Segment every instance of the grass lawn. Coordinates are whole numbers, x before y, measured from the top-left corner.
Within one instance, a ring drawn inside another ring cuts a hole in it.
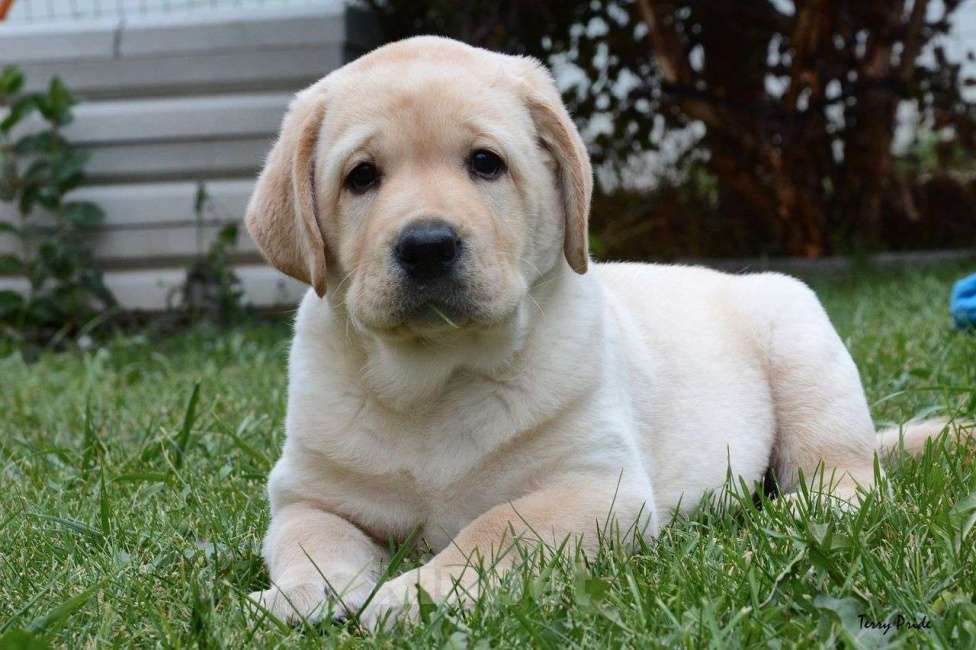
[[[268,519],[262,484],[283,440],[288,314],[274,324],[253,324],[222,333],[202,328],[168,338],[120,337],[101,349],[45,354],[30,364],[9,346],[0,353],[0,631],[0,647],[189,646],[364,646],[374,643],[350,624],[291,629],[257,617],[243,603],[245,593],[267,585],[258,545]],[[520,574],[466,615],[441,609],[428,613],[426,622],[379,637],[380,645],[402,647],[699,647],[920,644],[976,648],[976,444],[958,448],[934,445],[920,459],[898,458],[888,465],[889,477],[858,513],[843,514],[816,505],[794,516],[778,500],[762,506],[708,507],[690,520],[677,521],[631,556],[609,547],[591,563],[551,560]],[[956,264],[918,271],[868,272],[849,278],[812,280],[859,365],[876,421],[888,424],[931,413],[976,417],[976,337],[951,330],[946,304],[950,281],[968,270]],[[900,614],[908,621],[929,621],[926,629],[861,630],[861,621],[893,621]],[[189,405],[197,382],[199,398]]]

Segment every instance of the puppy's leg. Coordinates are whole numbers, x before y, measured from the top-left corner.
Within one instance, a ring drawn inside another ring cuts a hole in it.
[[[272,582],[271,589],[252,593],[250,597],[283,621],[296,622],[303,619],[313,622],[320,620],[326,613],[329,598],[333,598],[337,615],[357,611],[363,604],[376,583],[386,552],[363,532],[347,520],[306,503],[292,503],[275,512],[264,542],[263,551]]]
[[[803,283],[781,276],[765,276],[764,299],[777,306],[768,312],[770,330],[767,342],[768,373],[775,407],[777,430],[773,456],[773,465],[782,488],[787,492],[796,491],[801,470],[812,490],[829,493],[843,502],[853,504],[858,488],[869,489],[874,481],[873,463],[877,439],[857,368],[815,295]]]
[[[463,528],[451,543],[426,564],[384,584],[361,616],[361,621],[372,630],[384,623],[390,624],[399,617],[414,618],[418,612],[418,585],[437,602],[452,598],[462,605],[469,605],[476,599],[483,582],[479,575],[483,567],[489,581],[515,566],[521,556],[512,546],[517,542],[529,545],[541,542],[555,549],[568,540],[589,556],[598,549],[601,533],[613,540],[618,533],[624,541],[632,540],[635,527],[649,535],[656,534],[658,525],[649,485],[645,483],[635,489],[617,488],[616,482],[579,477],[574,483],[543,489],[515,501],[494,507]]]

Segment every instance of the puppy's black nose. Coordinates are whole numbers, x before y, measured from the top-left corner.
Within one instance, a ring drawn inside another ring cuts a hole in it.
[[[435,280],[447,275],[451,272],[457,261],[461,252],[462,242],[456,230],[444,221],[438,220],[426,220],[409,224],[401,233],[394,248],[394,256],[399,265],[411,279],[420,282]]]

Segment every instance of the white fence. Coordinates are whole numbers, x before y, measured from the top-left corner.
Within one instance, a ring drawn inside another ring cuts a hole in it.
[[[184,14],[200,11],[204,12],[219,9],[251,10],[257,8],[305,7],[320,5],[330,0],[15,0],[5,21],[13,23],[49,23],[61,21],[73,21],[97,18],[133,18],[149,16]]]
[[[72,22],[53,25],[0,25],[0,66],[14,62],[23,68],[31,89],[41,89],[56,74],[84,101],[75,108],[75,120],[66,131],[67,138],[91,151],[87,184],[70,197],[95,201],[105,209],[108,220],[91,242],[108,283],[123,306],[132,309],[163,309],[173,286],[180,284],[187,263],[212,241],[224,221],[240,220],[255,178],[293,93],[371,46],[375,40],[370,17],[337,1],[313,7],[220,11],[188,15]],[[299,297],[303,288],[262,263],[253,243],[242,230],[234,260],[251,302],[258,305],[290,304]],[[200,227],[193,208],[201,181],[216,206]],[[0,276],[0,288],[25,288],[23,278]],[[0,253],[13,250],[17,241],[0,234]],[[1,206],[0,220],[19,219],[11,206]]]

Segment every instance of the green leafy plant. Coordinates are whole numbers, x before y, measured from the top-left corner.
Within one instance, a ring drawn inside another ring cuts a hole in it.
[[[89,154],[74,146],[63,136],[62,129],[73,120],[72,107],[78,102],[59,78],[52,79],[45,93],[23,93],[24,75],[16,66],[6,66],[0,74],[0,201],[16,206],[19,222],[0,220],[0,235],[15,245],[0,247],[0,275],[25,277],[29,286],[25,293],[9,290],[0,290],[0,326],[5,333],[21,339],[48,340],[87,331],[113,314],[116,302],[94,261],[89,242],[90,235],[105,220],[102,209],[92,202],[68,200],[67,195],[81,184]],[[40,115],[42,128],[16,128],[34,114]]]
[[[244,313],[244,293],[240,279],[233,270],[231,256],[239,237],[239,227],[236,221],[221,218],[219,207],[208,192],[205,183],[198,183],[194,206],[197,232],[197,256],[187,270],[185,281],[178,291],[181,309],[193,318],[206,320],[219,324],[228,324]],[[205,252],[204,248],[204,234],[207,223],[215,220],[222,224],[214,240]]]

